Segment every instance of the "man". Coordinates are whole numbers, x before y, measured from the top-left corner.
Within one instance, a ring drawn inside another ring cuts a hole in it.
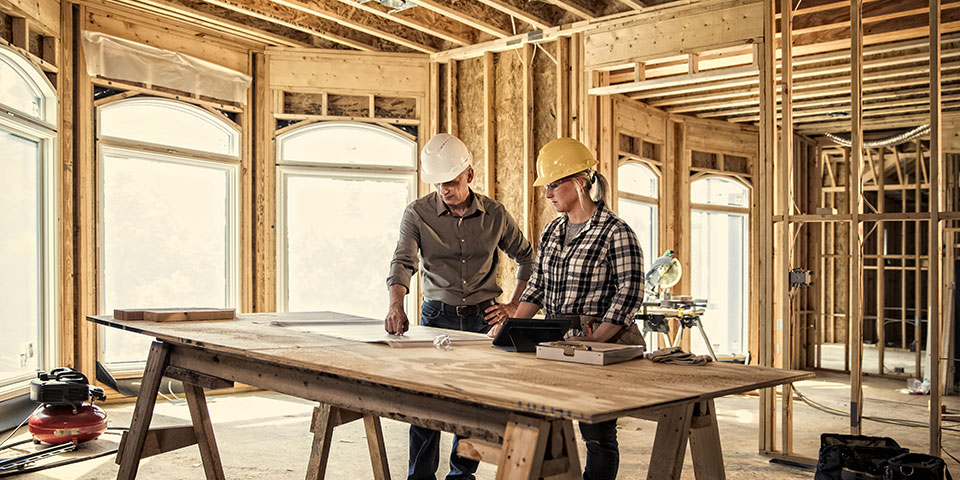
[[[532,248],[502,204],[472,191],[468,186],[474,177],[472,156],[462,141],[448,134],[438,134],[426,144],[421,153],[421,178],[435,187],[436,191],[413,202],[406,208],[401,222],[400,235],[387,280],[390,302],[385,322],[386,332],[399,335],[408,330],[409,322],[403,308],[403,299],[408,292],[412,275],[422,262],[423,303],[421,309],[421,324],[426,326],[484,333],[494,324],[513,315],[531,272],[534,260]],[[440,432],[411,425],[408,480],[434,479],[438,465]],[[497,304],[495,300],[503,292],[495,281],[500,249],[518,264],[516,287],[509,304]],[[450,472],[446,480],[473,479],[478,462],[455,455],[460,436],[455,436],[450,458]]]

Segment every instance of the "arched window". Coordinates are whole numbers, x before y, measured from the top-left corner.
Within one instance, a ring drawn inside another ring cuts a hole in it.
[[[99,232],[101,313],[109,314],[116,308],[157,307],[236,307],[239,288],[238,260],[239,238],[239,129],[225,118],[195,106],[178,101],[148,97],[129,99],[108,103],[98,109],[99,166],[98,171],[100,219]],[[138,369],[146,356],[149,340],[114,329],[101,329],[101,360],[113,369]]]
[[[382,317],[387,301],[386,277],[399,233],[400,220],[406,205],[416,197],[417,142],[413,137],[401,132],[362,123],[326,122],[304,126],[280,135],[277,139],[278,228],[277,241],[278,277],[278,309],[284,311],[330,310],[377,318]],[[407,296],[407,312],[415,312],[416,291]]]
[[[637,235],[644,254],[644,262],[645,268],[649,268],[655,258],[659,258],[658,247],[658,205],[659,177],[651,168],[644,164],[636,162],[629,162],[621,165],[618,169],[617,175],[618,203],[618,215],[631,226]]]
[[[749,240],[749,188],[736,180],[710,176],[691,182],[691,255],[692,295],[696,298],[705,298],[709,301],[703,320],[703,325],[716,353],[720,355],[743,355],[747,350],[749,288],[748,284]],[[692,348],[699,353],[708,353],[700,335],[692,335]]]
[[[7,390],[22,387],[26,381],[36,377],[37,371],[52,368],[57,361],[57,286],[58,282],[57,219],[56,114],[57,100],[55,91],[41,71],[13,50],[0,46],[0,218],[4,224],[0,242],[0,303],[3,307],[3,335],[0,341],[0,395]]]

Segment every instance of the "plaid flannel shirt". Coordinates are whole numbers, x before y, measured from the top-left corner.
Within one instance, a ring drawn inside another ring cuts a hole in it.
[[[542,234],[533,273],[520,300],[536,304],[547,314],[602,316],[602,321],[620,325],[627,324],[642,302],[644,279],[642,251],[636,235],[628,225],[601,204],[589,221],[589,225],[575,237],[567,247],[562,244],[568,221],[566,216],[559,217],[545,227]]]

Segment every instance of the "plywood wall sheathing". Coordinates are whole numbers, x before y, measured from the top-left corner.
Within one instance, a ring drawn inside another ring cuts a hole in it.
[[[484,97],[483,58],[474,58],[460,62],[452,61],[460,64],[457,70],[456,80],[457,89],[453,91],[453,106],[444,109],[452,113],[456,121],[451,123],[458,126],[458,130],[451,132],[463,140],[474,157],[474,167],[475,175],[472,187],[482,193],[486,192],[485,186],[488,173],[483,162],[484,142]]]
[[[518,223],[523,222],[524,202],[523,194],[524,162],[522,129],[523,125],[522,75],[523,71],[518,50],[495,53],[495,77],[496,169],[495,173],[497,186],[496,199],[504,205]],[[515,283],[516,270],[514,262],[505,261],[498,275],[498,284],[508,293]]]

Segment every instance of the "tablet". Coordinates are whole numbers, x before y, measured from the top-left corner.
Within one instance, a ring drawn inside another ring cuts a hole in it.
[[[569,320],[517,318],[507,318],[502,324],[493,341],[493,346],[507,351],[522,352],[535,352],[538,343],[563,340],[569,330],[580,327],[579,321],[575,322]]]

